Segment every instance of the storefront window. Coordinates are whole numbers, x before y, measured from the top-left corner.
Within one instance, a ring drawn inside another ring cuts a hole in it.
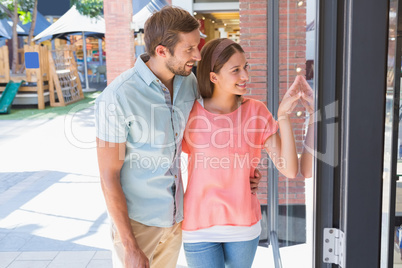
[[[402,173],[399,163],[402,155],[401,137],[402,129],[399,122],[399,133],[397,137],[392,136],[398,132],[393,132],[395,119],[394,108],[395,102],[394,98],[395,94],[396,79],[396,74],[401,72],[400,62],[396,58],[402,54],[397,52],[397,30],[398,8],[398,0],[390,0],[388,43],[387,82],[385,120],[384,157],[383,187],[382,232],[381,245],[382,243],[381,262],[381,267],[388,267],[390,262],[389,257],[393,249],[393,267],[400,267],[402,264],[402,199],[402,180],[399,179]],[[397,175],[396,188],[396,196],[392,199],[392,186],[395,181]],[[390,214],[394,212],[394,223],[390,225]],[[394,246],[390,249],[389,245],[389,238],[392,237]],[[391,211],[391,203],[395,201],[395,212]],[[393,173],[393,164],[396,164],[396,177]],[[398,151],[394,156],[393,153],[394,150]],[[398,143],[393,143],[396,138]],[[393,230],[390,230],[390,226],[393,226]],[[392,158],[397,156],[397,160]],[[396,144],[397,148],[393,148]]]

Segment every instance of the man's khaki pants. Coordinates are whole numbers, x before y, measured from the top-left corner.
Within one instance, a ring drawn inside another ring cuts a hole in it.
[[[151,268],[175,268],[177,263],[182,241],[182,236],[181,223],[177,223],[173,226],[168,228],[149,226],[144,225],[136,221],[130,219],[131,226],[138,245],[144,253],[149,259]],[[112,252],[113,258],[113,268],[124,268],[124,251],[120,237],[113,225],[112,230],[113,248]]]

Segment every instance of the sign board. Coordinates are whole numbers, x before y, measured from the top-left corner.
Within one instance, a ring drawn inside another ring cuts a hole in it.
[[[38,69],[39,67],[39,53],[37,52],[25,52],[25,68],[28,69]]]

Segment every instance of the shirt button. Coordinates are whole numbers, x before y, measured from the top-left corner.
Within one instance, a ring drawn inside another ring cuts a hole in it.
[[[175,175],[175,178],[177,178],[177,175]]]
[[[178,133],[174,134],[177,136],[178,136]]]

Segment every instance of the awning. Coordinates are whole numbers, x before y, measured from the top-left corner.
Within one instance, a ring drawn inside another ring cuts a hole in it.
[[[156,11],[158,11],[168,4],[163,0],[153,0],[148,2],[141,10],[136,13],[133,13],[132,21],[134,26],[134,31],[138,33],[139,30],[144,28],[145,21]]]
[[[65,33],[89,32],[100,33],[105,33],[105,22],[103,18],[99,17],[95,18],[91,18],[87,16],[80,14],[74,6],[61,17],[54,23],[52,24],[46,29],[35,37],[34,40],[40,39],[46,36],[50,36],[57,35]]]

